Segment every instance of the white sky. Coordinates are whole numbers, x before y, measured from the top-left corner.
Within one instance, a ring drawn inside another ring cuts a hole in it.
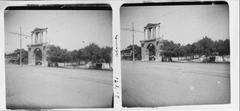
[[[7,53],[11,52],[16,49],[19,48],[20,44],[19,40],[19,36],[8,33],[11,32],[20,32],[20,25],[23,33],[27,35],[31,35],[31,31],[36,27],[43,28],[48,27],[48,33],[47,37],[51,44],[57,45],[61,47],[61,48],[65,48],[71,50],[75,49],[79,49],[93,42],[97,44],[102,47],[105,46],[112,46],[112,31],[111,10],[10,10],[5,12],[5,52]],[[26,45],[29,44],[31,39],[23,39],[23,48],[27,49]]]
[[[30,35],[30,32],[36,27],[43,28],[48,27],[48,39],[51,43],[70,50],[82,48],[92,42],[96,43],[101,46],[111,46],[112,44],[111,32],[112,28],[111,15],[111,11],[109,10],[46,10],[10,10],[5,13],[5,52],[7,53],[11,52],[17,48],[19,48],[19,36],[8,33],[9,32],[19,32],[20,25],[24,34]],[[185,44],[194,42],[206,35],[215,40],[229,38],[229,26],[228,5],[187,5],[185,6],[149,6],[121,7],[120,13],[121,27],[126,28],[130,28],[133,21],[136,30],[143,31],[143,27],[147,25],[147,23],[161,23],[160,29],[164,39],[171,40],[177,43]],[[123,30],[121,30],[121,49],[125,48],[132,43],[132,32]],[[144,33],[135,32],[135,44],[141,45],[139,41],[143,39]],[[23,48],[26,49],[26,45],[30,43],[30,39],[23,39]],[[85,40],[85,43],[81,42]]]
[[[206,35],[215,40],[224,39],[229,38],[229,20],[228,5],[187,5],[183,6],[144,6],[146,7],[140,6],[122,7],[120,12],[121,20],[121,28],[131,28],[132,21],[136,30],[143,31],[144,27],[149,23],[161,23],[160,28],[160,32],[164,39],[171,40],[177,43],[185,44],[192,43],[200,39],[205,35]],[[126,31],[121,29],[121,49],[125,48],[130,44],[132,44],[132,31]],[[144,39],[144,34],[136,32],[135,35],[135,44],[141,45],[139,41]]]

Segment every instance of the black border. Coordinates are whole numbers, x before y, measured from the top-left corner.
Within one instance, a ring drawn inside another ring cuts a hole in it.
[[[112,10],[111,6],[108,4],[28,4],[25,6],[10,6],[5,9],[6,10]]]
[[[160,2],[162,3],[157,2],[153,2],[137,3],[126,3],[122,5],[122,7],[135,6],[175,6],[190,5],[228,5],[228,3],[224,1],[195,1],[183,2],[185,1],[181,2],[181,1],[179,2]]]

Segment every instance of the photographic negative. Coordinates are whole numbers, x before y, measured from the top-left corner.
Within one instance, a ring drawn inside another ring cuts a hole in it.
[[[5,45],[5,59],[6,81],[6,101],[7,109],[50,109],[79,108],[111,108],[113,99],[112,69],[112,27],[111,6],[104,4],[87,4],[81,5],[78,4],[74,5],[59,5],[23,6],[9,7],[4,11]]]
[[[227,2],[177,2],[175,3],[162,3],[128,4],[124,4],[120,10],[121,32],[121,43],[122,89],[122,101],[123,107],[155,107],[168,106],[191,105],[225,104],[230,104],[230,58],[229,23],[229,8]]]

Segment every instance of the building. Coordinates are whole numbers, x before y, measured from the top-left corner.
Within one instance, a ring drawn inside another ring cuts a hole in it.
[[[141,60],[141,47],[135,44],[135,45],[130,45],[126,48],[122,50],[121,51],[121,59],[124,60],[133,60],[133,48],[134,50],[134,60]],[[134,46],[134,48],[132,47]]]
[[[132,60],[132,55],[133,57],[132,52],[132,48],[127,48],[123,50],[121,50],[121,59],[126,60]]]
[[[144,28],[144,40],[142,40],[140,41],[141,45],[141,53],[142,61],[152,61],[150,60],[157,61],[161,61],[162,59],[161,53],[162,51],[160,48],[160,47],[163,43],[162,44],[163,39],[160,36],[160,23],[152,24],[154,23],[151,23],[147,24]]]

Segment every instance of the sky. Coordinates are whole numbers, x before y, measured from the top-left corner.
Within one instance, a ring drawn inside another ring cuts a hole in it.
[[[195,5],[161,6],[131,6],[121,7],[120,16],[120,20],[121,28],[131,28],[133,22],[135,30],[144,32],[144,27],[149,23],[160,23],[160,34],[164,39],[173,41],[184,45],[195,42],[199,40],[204,36],[208,36],[213,40],[217,40],[221,39],[224,40],[229,38],[229,12],[228,5],[220,4],[222,5]],[[125,48],[132,43],[132,32],[121,29],[121,49]],[[135,32],[135,38],[134,43],[140,45],[139,41],[144,39],[144,33],[139,32]]]
[[[8,32],[13,32],[20,33],[20,26],[22,30],[22,34],[31,35],[31,31],[33,31],[35,27],[42,28],[48,28],[47,37],[47,41],[53,44],[69,50],[79,49],[93,42],[97,44],[101,47],[108,46],[112,46],[112,21],[111,10],[7,10],[4,15],[5,23],[5,52],[8,53],[12,52],[16,49],[20,47],[20,43],[19,36]],[[23,38],[23,48],[27,49],[27,44],[30,44],[31,40],[30,38],[24,39]]]

